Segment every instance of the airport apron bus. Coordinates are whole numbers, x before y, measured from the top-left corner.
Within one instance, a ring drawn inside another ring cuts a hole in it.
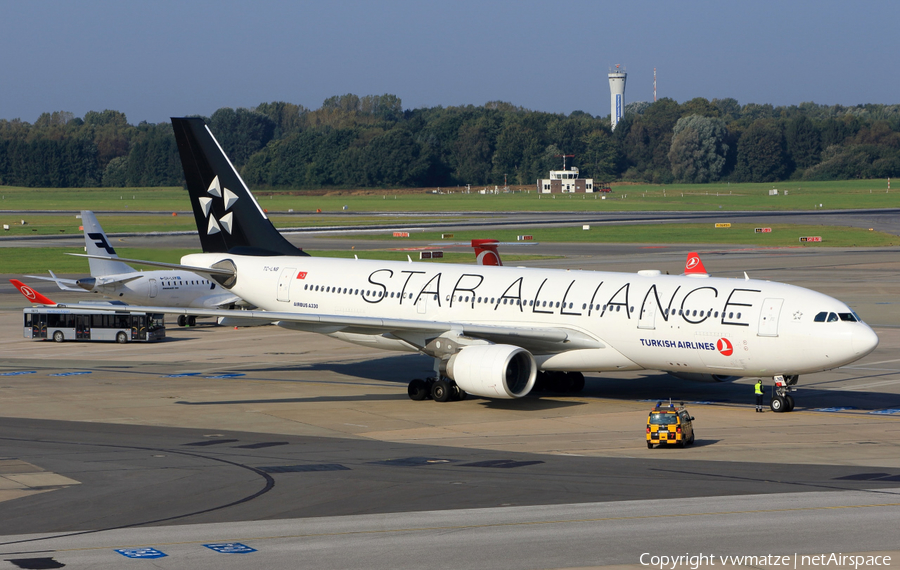
[[[156,341],[165,337],[164,315],[157,313],[125,313],[107,310],[47,307],[34,307],[23,309],[24,322],[23,337],[36,340],[44,340],[51,339],[57,342],[69,340],[82,341],[110,341],[119,343]]]

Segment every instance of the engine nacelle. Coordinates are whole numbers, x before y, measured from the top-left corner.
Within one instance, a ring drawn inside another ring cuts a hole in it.
[[[698,373],[676,372],[668,371],[668,374],[680,379],[696,382],[705,382],[709,383],[716,382],[731,382],[739,379],[741,376],[735,376],[711,374]]]
[[[459,387],[469,393],[483,397],[509,399],[523,397],[530,392],[536,381],[537,367],[533,357],[528,351],[516,346],[500,344],[492,345],[476,345],[465,347],[459,352],[451,356],[446,365],[446,374],[455,381]]]

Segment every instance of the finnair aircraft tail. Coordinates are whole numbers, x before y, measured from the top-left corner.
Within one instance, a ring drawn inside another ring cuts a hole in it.
[[[82,210],[81,214],[84,230],[86,252],[91,255],[106,256],[113,258],[118,258],[117,253],[109,241],[103,229],[92,211]],[[92,277],[96,277],[132,273],[135,269],[116,259],[107,259],[89,258],[89,266]]]
[[[301,256],[309,255],[288,242],[274,227],[247,187],[201,118],[172,118],[172,123],[199,232],[203,253],[227,253],[260,256],[284,255]],[[234,208],[240,201],[245,207]],[[247,207],[250,202],[256,207]]]

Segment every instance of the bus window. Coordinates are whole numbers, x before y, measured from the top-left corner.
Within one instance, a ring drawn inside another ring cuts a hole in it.
[[[164,328],[164,315],[160,314],[151,314],[150,317],[150,323],[148,329],[151,331],[156,331]]]

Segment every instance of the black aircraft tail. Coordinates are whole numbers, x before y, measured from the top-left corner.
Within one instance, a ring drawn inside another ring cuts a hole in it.
[[[171,118],[203,251],[210,253],[229,253],[249,255],[281,255],[304,256],[309,255],[288,242],[276,229],[249,190],[202,119],[198,118],[173,118]]]

